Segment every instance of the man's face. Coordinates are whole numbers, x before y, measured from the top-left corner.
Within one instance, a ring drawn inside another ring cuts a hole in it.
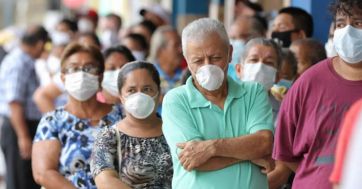
[[[244,21],[243,23],[237,22],[233,23],[230,29],[229,35],[231,39],[240,39],[245,41],[249,39],[251,35],[250,29],[251,25],[251,23],[249,19],[243,19]]]
[[[232,48],[229,44],[225,44],[225,40],[224,42],[217,33],[213,33],[204,37],[204,39],[188,41],[186,48],[185,57],[188,63],[188,67],[194,79],[197,71],[201,66],[208,64],[212,64],[218,66],[225,71],[226,76],[228,62],[229,63],[231,60]]]
[[[280,14],[276,17],[272,26],[272,31],[278,32],[282,32],[289,31],[295,29],[295,26],[293,22],[293,18],[292,16],[288,14],[283,13],[281,14]]]
[[[284,32],[293,31],[290,35],[290,39],[288,39],[292,42],[298,39],[301,39],[306,37],[306,35],[303,30],[295,30],[296,28],[296,26],[291,15],[284,13],[280,13],[275,19],[272,26],[272,32]]]
[[[162,48],[160,51],[160,56],[162,56],[168,60],[167,62],[169,62],[174,69],[177,69],[178,68],[181,61],[182,56],[181,47],[181,41],[180,37],[177,32],[173,31],[169,31],[171,32],[165,32],[166,43]]]
[[[353,9],[351,16],[343,12],[337,12],[336,16],[335,25],[336,29],[340,29],[346,27],[344,26],[350,25],[358,29],[362,29],[362,10]]]

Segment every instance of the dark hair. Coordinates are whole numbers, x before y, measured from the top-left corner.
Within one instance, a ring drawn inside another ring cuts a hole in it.
[[[155,66],[151,63],[144,61],[134,61],[124,65],[121,69],[121,70],[118,76],[118,88],[120,92],[122,88],[123,87],[128,74],[133,71],[140,69],[144,69],[148,71],[152,78],[152,79],[156,84],[158,88],[159,91],[160,89],[160,77],[158,72]]]
[[[105,50],[104,55],[104,59],[107,59],[111,54],[115,53],[119,53],[125,56],[127,60],[127,62],[130,62],[135,61],[135,57],[133,56],[131,52],[126,46],[122,45],[116,45],[118,46],[111,47]]]
[[[304,31],[307,37],[311,37],[313,34],[314,27],[313,24],[313,19],[311,15],[309,13],[302,9],[297,7],[288,7],[281,9],[278,14],[280,14],[284,13],[289,15],[292,16],[294,25],[296,28],[294,29],[299,29]]]
[[[93,45],[87,44],[82,44],[78,42],[72,42],[74,43],[70,43],[65,49],[62,55],[61,60],[61,67],[63,71],[65,64],[65,63],[67,59],[71,56],[76,53],[83,52],[89,53],[97,62],[99,66],[99,74],[101,74],[103,73],[105,68],[104,63],[104,59],[102,54],[99,48]]]
[[[132,33],[131,33],[126,36],[125,37],[125,38],[129,38],[135,41],[140,45],[143,50],[148,51],[148,44],[144,36],[140,34]]]
[[[137,24],[144,27],[150,32],[151,36],[157,28],[157,26],[152,22],[148,20],[144,20],[139,23]]]
[[[29,45],[34,45],[40,41],[45,42],[49,41],[49,37],[48,33],[44,27],[39,25],[35,25],[28,28],[24,35],[22,36],[21,41],[23,43]]]
[[[305,51],[306,49],[306,57],[312,66],[313,65],[321,61],[322,60],[326,59],[326,52],[323,44],[322,44],[318,41],[314,39],[310,39],[310,38],[308,39],[299,39],[292,43],[293,46],[300,46],[300,48],[304,48]]]
[[[267,32],[268,28],[268,23],[265,17],[262,16],[258,14],[254,15],[253,17],[258,23],[259,24],[254,24],[254,27],[260,27],[260,28],[260,32],[262,30],[264,30],[264,35]],[[259,26],[263,26],[261,27]]]
[[[82,37],[89,37],[94,41],[97,46],[101,47],[101,43],[97,35],[95,34],[97,33],[91,32],[83,32],[85,33],[81,33],[78,35],[78,39]]]
[[[122,21],[121,17],[116,14],[112,13],[110,13],[105,16],[105,17],[109,19],[113,19],[117,22],[116,25],[116,29],[119,30],[122,26]]]
[[[262,4],[261,6],[259,3],[255,3],[248,0],[249,1],[245,1],[242,3],[246,4],[244,5],[251,9],[255,11],[256,13],[264,11],[263,10]]]
[[[360,10],[362,10],[362,1],[360,0],[335,0],[330,6],[330,10],[334,17],[336,16],[337,12],[340,12],[345,13],[348,15],[352,15],[352,12],[354,8],[356,8]]]
[[[292,72],[293,76],[295,77],[297,74],[298,65],[297,67],[297,61],[293,53],[290,49],[286,48],[283,48],[281,52],[282,56],[282,64],[286,63],[290,65]]]
[[[75,33],[76,31],[77,33],[78,29],[77,22],[73,20],[66,18],[62,19],[58,24],[65,24],[71,31]]]

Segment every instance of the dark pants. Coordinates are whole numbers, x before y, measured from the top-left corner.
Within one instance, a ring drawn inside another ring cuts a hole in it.
[[[25,160],[21,158],[17,142],[17,137],[15,131],[12,126],[9,118],[2,116],[0,119],[3,119],[3,123],[0,127],[2,131],[1,132],[0,143],[5,157],[6,167],[6,185],[7,189],[38,189],[41,187],[36,184],[33,178],[31,166],[31,160]],[[27,125],[29,129],[29,133],[32,138],[34,137],[38,123],[38,121],[26,121]]]

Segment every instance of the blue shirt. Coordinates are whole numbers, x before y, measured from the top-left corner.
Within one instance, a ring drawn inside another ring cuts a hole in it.
[[[114,106],[112,111],[100,120],[98,126],[91,126],[88,119],[80,119],[68,112],[64,110],[64,107],[60,107],[53,111],[44,115],[38,126],[34,141],[35,142],[47,140],[58,140],[61,144],[61,150],[59,160],[59,172],[75,186],[80,189],[96,189],[96,188],[90,169],[90,162],[91,154],[96,136],[102,128],[107,128],[113,125],[121,119],[120,107]]]
[[[228,77],[228,93],[224,105],[224,110],[220,108],[206,99],[195,87],[190,76],[185,85],[172,90],[167,93],[163,101],[163,110],[162,114],[163,122],[163,132],[170,147],[172,157],[174,172],[172,184],[172,189],[236,189],[240,188],[251,189],[266,189],[268,186],[266,175],[261,173],[260,168],[249,161],[243,161],[219,170],[211,171],[198,171],[194,170],[189,172],[184,169],[179,161],[178,154],[181,150],[176,147],[177,143],[195,140],[207,140],[225,138],[232,138],[251,134],[261,130],[268,130],[273,131],[273,122],[272,109],[267,94],[264,89],[260,84],[248,82],[236,83],[232,78]]]
[[[181,80],[182,74],[182,69],[179,68],[175,70],[174,76],[172,77],[171,77],[163,71],[158,62],[157,62],[154,64],[160,76],[160,81],[161,81],[160,85],[161,89],[161,95],[164,95],[170,90],[181,85],[182,84]],[[158,114],[162,112],[162,104],[160,104],[157,110]]]
[[[38,87],[39,83],[35,70],[35,60],[19,48],[14,50],[6,56],[2,62],[0,69],[0,115],[6,116],[10,116],[9,103],[14,102],[20,102],[24,108],[25,118],[31,120],[38,120],[41,118],[41,114],[37,107],[32,99],[33,98],[33,94]]]

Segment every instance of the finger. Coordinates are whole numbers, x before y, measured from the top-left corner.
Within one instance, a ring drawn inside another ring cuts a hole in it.
[[[175,145],[177,146],[177,147],[181,149],[184,149],[186,145],[186,143],[179,143]]]

